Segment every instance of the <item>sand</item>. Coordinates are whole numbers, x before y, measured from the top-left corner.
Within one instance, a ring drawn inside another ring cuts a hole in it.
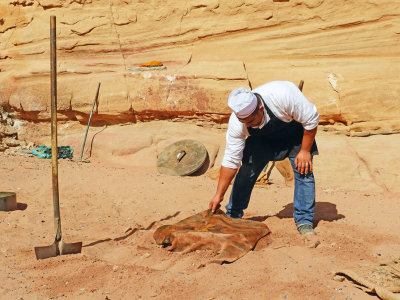
[[[399,193],[392,191],[382,178],[371,177],[373,173],[364,171],[352,152],[339,147],[343,143],[357,145],[357,140],[320,131],[317,135],[321,154],[315,161],[315,171],[317,183],[316,228],[317,236],[305,238],[297,233],[292,217],[293,187],[287,187],[276,172],[269,186],[255,188],[245,218],[262,221],[272,230],[267,247],[249,253],[232,264],[219,265],[207,263],[215,256],[211,251],[198,251],[187,254],[169,252],[156,244],[152,236],[157,226],[174,223],[207,208],[218,183],[204,174],[199,176],[173,177],[159,174],[155,166],[157,149],[169,141],[191,134],[200,139],[210,136],[208,147],[213,143],[221,146],[216,159],[216,167],[220,161],[224,140],[224,129],[198,128],[191,124],[182,124],[153,122],[122,127],[106,128],[113,135],[109,140],[109,147],[114,144],[119,132],[131,131],[138,144],[140,137],[135,130],[139,128],[142,135],[150,135],[152,140],[139,151],[105,155],[97,147],[97,156],[93,155],[88,163],[59,160],[59,180],[63,238],[67,242],[83,242],[82,254],[66,255],[39,261],[35,258],[34,247],[49,245],[54,241],[52,209],[51,161],[35,157],[0,154],[0,190],[17,192],[18,210],[10,212],[0,212],[0,266],[0,299],[256,299],[375,299],[347,282],[337,282],[332,279],[335,272],[362,264],[383,262],[400,256],[400,208]],[[362,138],[364,153],[380,139],[390,144],[398,141],[399,136]],[[70,136],[61,128],[61,141],[78,139],[84,136],[72,130]],[[383,173],[396,173],[380,164]],[[90,136],[101,129],[93,128]],[[394,150],[387,157],[398,155]],[[351,162],[351,169],[345,162]],[[398,182],[392,180],[393,187]]]

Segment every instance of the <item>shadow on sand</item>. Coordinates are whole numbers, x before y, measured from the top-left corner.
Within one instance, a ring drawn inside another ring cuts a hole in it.
[[[18,201],[17,205],[16,210],[22,210],[20,211],[26,210],[26,209],[28,205],[24,203],[19,203]]]
[[[180,214],[180,210],[172,215],[170,215],[157,221],[154,221],[150,223],[151,224],[146,227],[142,227],[130,228],[125,232],[126,234],[122,236],[115,238],[108,238],[96,241],[93,242],[86,245],[81,246],[83,247],[89,247],[102,243],[112,241],[120,241],[125,239],[132,235],[136,232],[140,230],[145,231],[149,230],[153,228],[156,223],[163,221],[168,220],[177,216]]]
[[[345,216],[340,213],[339,215],[335,204],[327,202],[317,202],[315,208],[314,224],[316,227],[321,220],[330,222],[345,218]],[[293,218],[293,203],[285,205],[283,209],[274,216],[276,216],[281,219],[286,218]],[[267,215],[263,216],[256,216],[247,219],[251,220],[263,222],[263,221],[272,216]]]
[[[210,159],[207,151],[207,155],[206,160],[200,168],[200,169],[189,175],[190,176],[194,176],[194,177],[203,175],[204,174],[208,171],[210,163]]]

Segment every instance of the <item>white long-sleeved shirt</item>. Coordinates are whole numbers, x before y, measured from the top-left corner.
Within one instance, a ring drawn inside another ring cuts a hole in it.
[[[318,126],[319,116],[315,105],[308,101],[306,97],[302,93],[297,86],[290,82],[284,81],[272,81],[256,88],[252,92],[260,94],[274,115],[279,119],[285,122],[290,122],[294,120],[302,124],[304,129],[311,130]],[[246,139],[249,135],[246,125],[240,122],[234,113],[232,113],[229,120],[228,129],[226,135],[226,148],[222,162],[222,166],[234,169],[237,169],[242,159]],[[261,128],[268,123],[270,119],[264,108],[264,122],[258,127]]]

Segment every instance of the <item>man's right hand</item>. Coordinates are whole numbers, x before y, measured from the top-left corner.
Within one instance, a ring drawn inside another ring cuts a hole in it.
[[[220,207],[220,204],[223,200],[226,191],[229,186],[230,183],[236,175],[237,169],[233,169],[222,166],[221,165],[220,174],[220,175],[218,183],[217,191],[213,198],[211,200],[209,204],[209,210],[210,208],[213,213]]]
[[[209,204],[209,210],[210,208],[213,213],[220,207],[220,202],[224,201],[223,200],[223,196],[215,195],[211,200]]]

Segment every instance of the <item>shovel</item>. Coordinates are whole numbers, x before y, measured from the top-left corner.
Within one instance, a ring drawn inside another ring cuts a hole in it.
[[[60,255],[81,253],[82,242],[72,243],[66,243],[62,240],[61,221],[59,203],[58,174],[58,160],[57,137],[57,109],[56,62],[56,16],[50,16],[50,42],[51,64],[51,133],[52,155],[52,178],[53,198],[54,220],[54,225],[56,234],[54,243],[50,246],[34,247],[37,260],[38,259],[43,259],[53,257]]]

